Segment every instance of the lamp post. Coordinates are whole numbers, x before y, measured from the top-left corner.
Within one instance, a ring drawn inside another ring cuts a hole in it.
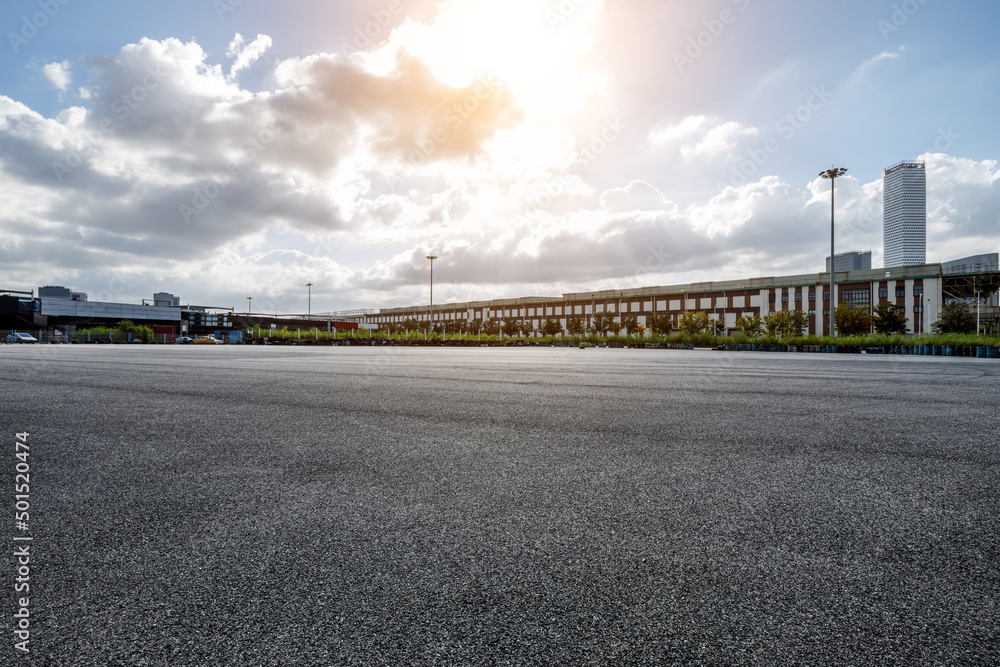
[[[429,330],[433,333],[433,261],[439,257],[436,256],[426,256],[427,259],[431,261],[430,274],[430,297],[429,320]]]
[[[831,181],[831,240],[830,263],[830,299],[829,303],[830,309],[830,335],[835,336],[835,330],[834,307],[835,299],[834,293],[835,287],[835,264],[834,241],[834,222],[835,200],[835,179],[844,175],[848,169],[844,168],[832,168],[818,174],[823,178]]]
[[[307,317],[311,317],[311,288],[313,284],[311,282],[306,285],[308,290],[307,313]]]
[[[981,296],[981,290],[977,290],[977,325],[976,334],[979,335],[980,333],[980,323],[981,301],[982,301]]]
[[[725,314],[728,307],[728,299],[726,295],[726,291],[723,290],[723,303],[724,303],[722,311],[721,320],[719,316],[719,303],[718,298],[716,302],[717,321],[722,321],[723,325],[724,334],[722,335],[728,336],[728,331],[725,327]]]

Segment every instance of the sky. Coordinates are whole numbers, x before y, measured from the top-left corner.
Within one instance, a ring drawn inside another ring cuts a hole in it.
[[[90,300],[136,302],[162,290],[179,296],[182,303],[245,309],[251,295],[255,312],[299,313],[427,304],[432,254],[436,303],[820,272],[829,253],[830,183],[817,175],[832,166],[849,169],[836,183],[837,251],[871,250],[874,268],[882,266],[882,171],[903,159],[927,163],[928,262],[1000,250],[1000,41],[1000,4],[992,0],[843,0],[833,3],[750,0],[342,0],[196,0],[150,1],[13,0],[0,5],[0,289],[31,290],[50,283],[89,293]]]

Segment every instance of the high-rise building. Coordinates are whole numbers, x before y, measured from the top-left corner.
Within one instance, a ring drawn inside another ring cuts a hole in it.
[[[926,263],[926,175],[924,162],[902,161],[884,170],[884,266],[888,268],[922,264]]]
[[[834,271],[869,270],[872,268],[871,263],[871,251],[853,251],[835,254]],[[826,257],[826,271],[830,272],[830,258]]]

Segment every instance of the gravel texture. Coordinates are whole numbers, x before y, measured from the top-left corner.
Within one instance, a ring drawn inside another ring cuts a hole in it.
[[[502,349],[79,346],[0,346],[3,429],[31,432],[33,657],[16,659],[11,665],[419,665],[637,664],[996,665],[1000,660],[1000,435],[1000,362],[982,359],[554,348]],[[4,456],[13,477],[12,446]]]

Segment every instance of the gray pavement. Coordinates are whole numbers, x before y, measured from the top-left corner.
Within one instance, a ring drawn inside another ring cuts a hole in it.
[[[0,352],[1,421],[8,442],[16,431],[31,432],[32,658],[25,660],[5,645],[13,664],[78,665],[722,664],[983,665],[1000,663],[1000,522],[998,518],[1000,361],[978,359],[634,350],[64,346],[2,346]],[[8,610],[14,606],[11,566],[2,586]],[[2,457],[13,477],[13,447]]]

